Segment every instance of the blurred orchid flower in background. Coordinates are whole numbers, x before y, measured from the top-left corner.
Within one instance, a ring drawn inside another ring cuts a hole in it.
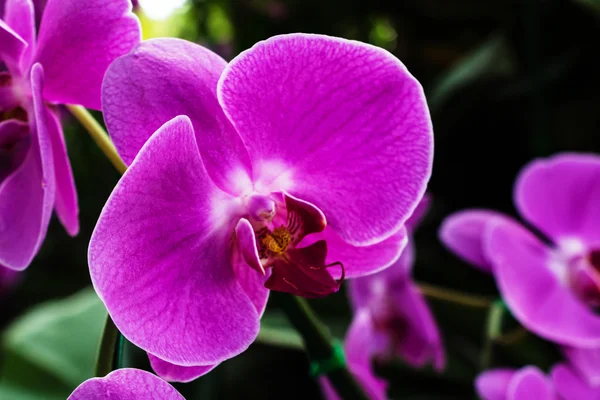
[[[110,66],[103,84],[103,107],[107,128],[122,158],[130,167],[107,202],[90,242],[89,261],[93,283],[119,330],[132,342],[149,353],[157,372],[173,380],[192,380],[188,368],[195,368],[199,376],[217,364],[244,351],[255,338],[270,289],[308,297],[321,297],[337,291],[343,277],[364,276],[393,264],[406,244],[404,223],[424,194],[432,163],[432,126],[421,86],[395,57],[382,49],[356,42],[319,35],[294,34],[273,37],[240,54],[229,65],[217,55],[195,44],[176,39],[148,40]]]
[[[373,359],[389,360],[394,357],[399,357],[414,367],[422,367],[428,362],[432,362],[436,370],[441,371],[445,365],[445,358],[439,330],[423,296],[412,281],[411,276],[415,253],[412,233],[426,213],[430,202],[430,197],[426,194],[405,224],[409,234],[408,244],[397,262],[381,272],[352,280],[349,284],[349,294],[354,313],[354,317],[344,343],[350,369],[374,399],[385,399],[385,381],[375,375],[372,369]],[[329,400],[338,399],[327,381],[323,378],[324,391]]]
[[[520,173],[515,186],[514,202],[522,217],[547,237],[551,243],[546,243],[521,224],[508,216],[488,210],[465,210],[449,216],[440,228],[440,237],[447,247],[463,258],[485,271],[493,273],[502,296],[512,313],[526,328],[544,338],[569,347],[591,350],[600,348],[600,318],[593,309],[600,304],[600,204],[600,157],[586,154],[561,154],[553,157],[532,162]]]
[[[92,378],[84,382],[69,396],[67,400],[184,400],[184,397],[174,388],[166,382],[154,375],[148,372],[131,368],[115,370],[103,378]]]
[[[61,125],[53,104],[80,104],[89,108],[100,109],[100,85],[108,65],[117,57],[129,51],[140,39],[139,25],[128,0],[89,0],[83,8],[79,0],[49,0],[45,7],[37,40],[33,4],[31,0],[7,0],[0,26],[0,267],[23,271],[30,263],[43,243],[53,209],[69,234],[76,235],[79,230],[77,197],[72,173],[65,146]]]

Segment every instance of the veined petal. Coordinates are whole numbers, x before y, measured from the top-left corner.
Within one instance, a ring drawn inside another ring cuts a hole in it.
[[[77,235],[79,231],[79,210],[77,196],[73,174],[67,152],[61,123],[57,114],[46,106],[49,135],[52,145],[56,185],[56,195],[54,207],[60,221],[71,237]]]
[[[5,6],[5,13],[3,19],[23,40],[27,45],[23,52],[20,62],[20,66],[21,72],[25,72],[25,68],[29,67],[35,46],[35,13],[34,6],[31,0],[7,0]]]
[[[232,198],[217,188],[208,176],[200,157],[191,123],[187,117],[177,117],[160,128],[145,145],[114,190],[104,208],[92,237],[88,255],[92,282],[118,328],[134,344],[165,361],[183,366],[194,366],[218,363],[244,351],[259,333],[259,319],[255,307],[237,281],[232,266],[234,218],[228,209]]]
[[[335,262],[341,262],[344,266],[346,278],[355,278],[364,276],[379,272],[387,268],[399,259],[408,241],[408,237],[405,228],[402,228],[392,236],[378,243],[367,246],[354,246],[344,241],[340,237],[332,228],[328,226],[322,232],[314,234],[308,236],[300,243],[299,247],[303,247],[308,246],[320,240],[325,240],[327,243],[327,251],[326,264],[331,264]],[[333,268],[329,271],[336,280],[341,277],[341,268]]]
[[[485,272],[491,272],[491,264],[485,252],[484,239],[486,235],[486,230],[494,219],[513,220],[501,213],[489,210],[477,209],[471,209],[457,212],[447,217],[443,222],[439,231],[439,238],[444,245],[458,256]]]
[[[494,273],[501,293],[512,313],[527,329],[549,340],[565,345],[580,347],[589,347],[600,346],[600,318],[581,301],[577,297],[551,268],[551,251],[532,234],[518,224],[497,220],[490,231],[487,254],[493,263]]]
[[[28,153],[19,168],[4,180],[0,186],[0,264],[15,270],[23,270],[28,266],[39,249],[45,237],[53,207],[55,194],[54,167],[53,163],[52,146],[48,131],[45,109],[41,96],[43,85],[43,70],[40,65],[35,65],[32,70],[31,81],[33,96],[33,108],[30,113],[33,119],[32,127],[34,131]]]
[[[190,382],[207,373],[213,370],[218,364],[203,366],[181,366],[170,363],[150,354],[148,354],[151,366],[158,376],[170,382],[181,382],[183,383]]]
[[[431,171],[433,138],[430,118],[421,86],[409,73],[401,62],[384,50],[370,45],[321,35],[292,34],[273,37],[240,54],[228,65],[219,82],[218,93],[220,103],[242,138],[250,154],[257,184],[273,190],[285,190],[297,197],[313,203],[323,211],[329,223],[344,241],[355,245],[373,244],[390,236],[399,229],[412,213],[423,195]]]
[[[564,364],[559,364],[554,366],[551,372],[551,378],[557,393],[565,400],[597,400],[600,396],[600,386],[590,386],[583,381],[581,377],[576,374],[573,369]]]
[[[38,44],[34,60],[42,64],[46,72],[47,80],[43,97],[50,102],[77,104],[99,110],[101,106],[101,84],[109,64],[118,57],[129,52],[141,39],[141,32],[138,19],[132,12],[131,0],[86,0],[83,7],[81,0],[49,0],[45,6],[39,31]]]
[[[589,154],[562,154],[546,159],[541,159],[531,163],[521,172],[517,181],[514,194],[515,202],[522,216],[558,243],[562,239],[576,238],[582,240],[587,244],[600,245],[600,206],[600,157]]]
[[[250,188],[251,167],[247,152],[239,136],[222,111],[216,96],[217,83],[226,63],[220,56],[196,44],[179,39],[164,38],[145,41],[138,45],[131,53],[116,60],[108,70],[103,85],[103,108],[105,121],[115,145],[126,164],[131,163],[147,139],[165,122],[178,115],[187,115],[193,123],[205,167],[214,182],[222,189],[236,195]]]
[[[150,373],[142,370],[125,368],[117,370],[112,372],[103,378],[95,378],[89,379],[82,383],[68,398],[68,400],[185,400],[184,397],[165,381]]]

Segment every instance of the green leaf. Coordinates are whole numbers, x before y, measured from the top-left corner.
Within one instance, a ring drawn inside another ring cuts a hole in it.
[[[503,36],[494,36],[461,60],[444,75],[440,78],[428,97],[430,107],[433,112],[437,112],[451,97],[457,91],[481,79],[497,76],[509,75],[515,68],[515,63],[509,50],[507,42]]]
[[[0,382],[0,398],[8,398],[18,400],[65,398],[84,380],[93,377],[97,350],[106,314],[105,308],[92,289],[88,288],[66,299],[45,303],[36,307],[13,323],[4,334],[2,346],[5,357],[2,367],[2,378]]]

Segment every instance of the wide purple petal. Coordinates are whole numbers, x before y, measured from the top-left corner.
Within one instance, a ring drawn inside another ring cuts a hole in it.
[[[108,70],[103,86],[103,108],[105,120],[113,141],[126,164],[130,164],[147,139],[165,122],[178,115],[186,115],[192,120],[204,163],[210,176],[219,187],[233,194],[238,194],[250,186],[251,168],[247,152],[239,136],[222,111],[216,96],[217,83],[226,63],[220,56],[194,43],[172,38],[147,40],[136,47],[131,53],[116,60]]]
[[[0,186],[0,264],[15,270],[23,270],[28,266],[39,249],[45,237],[54,204],[55,188],[52,146],[48,131],[45,109],[41,96],[43,85],[43,70],[40,65],[35,65],[32,70],[31,80],[33,100],[32,109],[29,114],[33,119],[31,126],[33,130],[28,154],[18,169],[4,180]]]
[[[393,235],[412,213],[424,193],[431,169],[433,140],[431,122],[421,86],[409,73],[401,62],[384,50],[362,43],[319,35],[293,34],[273,37],[257,44],[234,59],[223,73],[218,88],[219,101],[244,141],[251,157],[257,186],[272,190],[283,189],[297,197],[315,204],[324,212],[330,224],[343,240],[355,245],[372,244]]]
[[[600,206],[600,156],[586,154],[563,154],[546,159],[541,159],[529,164],[520,174],[515,187],[515,202],[522,216],[558,243],[563,239],[578,238],[589,244],[600,245]]]
[[[475,387],[478,395],[484,400],[506,400],[506,397],[509,385],[516,372],[515,370],[509,369],[494,369],[492,370],[485,371],[478,376],[475,381]]]
[[[570,368],[565,364],[559,364],[554,366],[551,372],[551,378],[557,393],[560,395],[562,400],[596,400],[600,399],[600,386],[590,386],[583,381],[581,377],[576,374],[574,370]]]
[[[36,52],[34,60],[42,64],[46,72],[47,80],[43,97],[50,102],[78,104],[95,109],[101,109],[101,84],[106,71],[111,62],[120,56],[129,52],[141,39],[141,34],[139,22],[133,13],[130,0],[86,0],[84,6],[80,0],[49,0],[46,5],[41,22]]]
[[[397,261],[405,248],[408,241],[408,237],[405,228],[402,228],[392,236],[376,244],[365,246],[354,246],[344,241],[340,237],[332,228],[328,226],[322,232],[310,235],[301,241],[299,247],[306,247],[320,240],[325,240],[327,243],[327,251],[326,264],[331,264],[335,262],[342,262],[344,266],[346,278],[356,278],[372,274],[384,270]],[[341,268],[333,268],[328,270],[335,279],[340,279],[341,275]]]
[[[29,152],[31,139],[30,128],[27,123],[16,119],[11,119],[0,122],[0,184],[6,178],[15,172],[21,165]]]
[[[185,400],[183,396],[174,388],[165,381],[150,373],[143,370],[129,369],[120,369],[112,372],[103,378],[95,378],[89,379],[82,383],[68,398],[68,400]]]
[[[600,387],[600,349],[596,348],[586,348],[564,347],[563,352],[571,365],[590,386],[595,386]]]
[[[7,0],[5,7],[5,11],[3,19],[23,40],[28,45],[21,57],[20,64],[21,68],[30,65],[32,55],[35,48],[35,15],[34,6],[31,0]]]
[[[193,381],[199,377],[204,375],[214,369],[218,364],[203,366],[181,366],[170,363],[150,354],[148,354],[151,366],[158,376],[170,382],[180,382],[184,383]]]
[[[20,61],[23,54],[27,47],[27,43],[9,26],[0,18],[0,60],[4,62],[10,71],[15,74],[20,74]]]
[[[496,219],[507,220],[511,218],[501,213],[489,210],[477,209],[471,209],[454,213],[445,219],[442,224],[439,231],[439,238],[445,246],[461,258],[486,272],[491,272],[491,265],[490,261],[485,253],[484,238],[486,234],[486,229],[490,226],[490,222]]]
[[[234,223],[227,207],[231,205],[231,198],[215,186],[208,176],[200,158],[191,122],[184,116],[173,119],[158,130],[146,144],[114,190],[103,210],[91,239],[88,257],[93,284],[118,328],[133,344],[166,361],[184,366],[206,365],[220,362],[244,351],[255,338],[259,329],[259,319],[255,308],[236,279],[231,263]]]
[[[58,115],[52,110],[46,107],[49,134],[52,145],[56,185],[56,197],[54,206],[58,217],[68,233],[72,236],[78,235],[79,230],[79,210],[77,196],[73,174],[67,152],[61,124]]]
[[[600,318],[573,294],[560,274],[552,269],[551,251],[526,229],[514,223],[497,221],[490,233],[487,253],[493,264],[495,276],[503,298],[513,314],[526,328],[547,339],[566,345],[581,347],[600,346]]]
[[[554,392],[552,384],[548,378],[536,367],[529,366],[521,369],[514,374],[507,389],[506,400],[529,400],[533,399],[540,400],[558,400]]]

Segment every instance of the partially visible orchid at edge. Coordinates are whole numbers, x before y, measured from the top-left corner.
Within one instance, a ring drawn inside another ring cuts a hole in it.
[[[373,400],[386,400],[386,381],[375,375],[372,367],[375,359],[388,360],[398,356],[413,367],[422,367],[430,361],[438,372],[444,369],[445,357],[439,330],[423,296],[412,280],[411,276],[415,255],[412,233],[417,227],[429,208],[430,198],[426,194],[406,223],[409,240],[407,246],[398,260],[390,267],[380,272],[352,280],[349,284],[349,293],[354,316],[344,342],[344,347],[349,368]],[[339,399],[325,378],[321,378],[324,392],[328,400]]]
[[[56,104],[77,104],[99,110],[101,82],[108,66],[116,58],[128,52],[140,39],[139,23],[131,11],[129,0],[88,0],[83,8],[79,0],[49,0],[44,9],[38,35],[35,28],[34,6],[31,0],[6,0],[0,23],[0,268],[23,270],[29,265],[41,246],[53,211],[71,236],[79,232],[77,197],[72,173],[56,108]]]
[[[176,38],[145,41],[110,66],[103,84],[103,110],[109,133],[128,168],[104,208],[90,243],[89,262],[93,284],[119,330],[133,343],[148,352],[155,372],[172,381],[188,381],[211,370],[215,365],[244,351],[255,339],[270,289],[307,297],[320,297],[336,292],[342,280],[374,273],[396,262],[407,241],[404,224],[423,195],[431,171],[433,142],[431,122],[421,86],[397,59],[384,50],[358,42],[318,35],[294,34],[273,37],[240,54],[229,64],[205,48]]]
[[[148,372],[137,369],[126,368],[117,370],[112,372],[105,377],[88,379],[76,388],[74,392],[69,396],[67,400],[185,400],[183,396],[174,388],[166,382],[158,377]]]

